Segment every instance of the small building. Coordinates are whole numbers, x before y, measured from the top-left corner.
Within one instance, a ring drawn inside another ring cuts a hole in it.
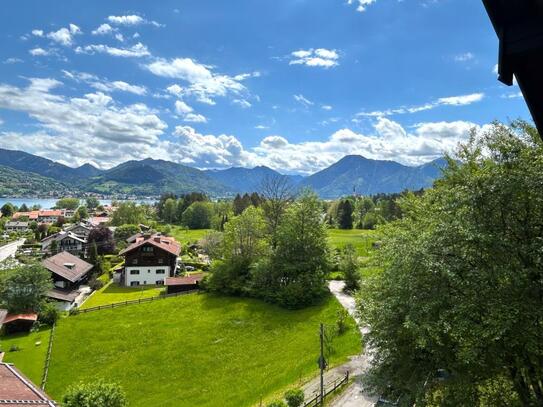
[[[52,248],[53,242],[56,242],[56,247],[55,252],[68,252],[77,256],[86,254],[87,242],[86,238],[81,237],[71,232],[62,231],[47,237],[41,241],[42,251],[49,254],[54,254]]]
[[[39,211],[31,211],[27,212],[16,212],[12,215],[12,219],[15,220],[23,219],[27,219],[30,221],[38,221]]]
[[[12,364],[0,362],[0,404],[7,406],[17,406],[21,405],[29,406],[27,405],[46,407],[54,407],[58,405],[44,392],[35,385]]]
[[[120,283],[127,286],[150,285],[163,285],[166,278],[175,276],[177,265],[177,258],[180,254],[181,248],[180,244],[173,238],[163,236],[159,234],[145,234],[136,238],[134,242],[120,253],[125,259],[125,263],[123,271],[120,278]]]
[[[29,222],[23,221],[10,221],[5,224],[5,230],[8,232],[21,232],[23,233],[28,231],[29,229]]]
[[[35,313],[15,314],[10,314],[5,310],[0,310],[0,329],[7,333],[27,332],[31,330],[32,327],[37,320],[39,316]]]
[[[56,301],[59,309],[68,310],[77,304],[81,302],[83,297],[91,290],[80,286],[88,280],[88,276],[93,267],[93,265],[67,252],[61,252],[42,261],[42,265],[51,272],[54,289],[48,292],[48,297]]]
[[[165,284],[167,288],[167,294],[177,293],[185,291],[196,290],[200,288],[200,284],[204,277],[204,273],[199,273],[186,276],[178,277],[170,277],[166,279]]]
[[[79,224],[74,224],[69,226],[64,229],[65,232],[70,232],[75,235],[83,239],[87,239],[92,229],[91,227],[83,223],[77,223]]]
[[[60,217],[63,217],[64,215],[62,210],[40,210],[38,213],[38,217],[37,221],[40,223],[56,223]]]
[[[99,216],[94,216],[96,217],[91,217],[87,220],[87,224],[92,228],[96,227],[109,223],[110,219],[109,217]]]

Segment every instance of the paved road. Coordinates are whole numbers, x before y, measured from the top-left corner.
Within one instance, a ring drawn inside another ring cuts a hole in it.
[[[355,378],[353,384],[337,399],[331,405],[331,407],[373,407],[377,401],[377,397],[374,397],[365,392],[362,385],[362,375],[368,367],[371,360],[371,357],[366,349],[364,353],[352,359],[349,363],[343,366],[349,369],[351,376]],[[329,286],[330,290],[343,306],[356,321],[363,335],[368,332],[368,328],[362,327],[356,313],[356,305],[355,300],[352,296],[348,295],[343,292],[344,282],[340,281],[330,281]]]
[[[15,255],[16,252],[19,246],[20,246],[24,243],[24,239],[21,239],[14,242],[1,246],[0,247],[0,262],[1,262],[14,255]]]

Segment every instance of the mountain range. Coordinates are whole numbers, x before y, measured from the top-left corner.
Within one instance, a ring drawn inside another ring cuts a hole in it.
[[[34,190],[36,194],[72,191],[72,193],[92,192],[107,195],[157,196],[166,192],[180,194],[194,191],[203,192],[214,197],[225,197],[240,193],[258,191],[263,181],[269,177],[285,177],[293,186],[301,188],[310,187],[323,198],[331,199],[355,193],[362,195],[399,192],[407,189],[414,190],[430,187],[435,179],[439,178],[442,168],[447,164],[443,158],[421,166],[411,167],[392,161],[374,160],[355,155],[346,156],[331,166],[307,177],[296,175],[285,175],[265,166],[259,166],[251,169],[237,167],[221,170],[201,170],[184,165],[163,160],[148,159],[128,161],[110,169],[103,170],[88,164],[75,168],[41,157],[20,151],[0,149],[0,193],[4,196],[16,196],[31,195],[30,191]]]

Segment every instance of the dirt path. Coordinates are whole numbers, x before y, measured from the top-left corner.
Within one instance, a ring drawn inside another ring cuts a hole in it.
[[[355,380],[344,393],[331,404],[332,407],[373,407],[377,401],[377,397],[371,396],[363,390],[362,381],[362,376],[369,364],[370,358],[367,352],[364,353],[354,358],[348,363],[336,369],[348,369],[351,375]],[[341,281],[330,281],[329,286],[330,290],[343,306],[356,321],[362,334],[368,333],[368,329],[361,326],[356,314],[356,303],[353,297],[344,293],[343,292],[344,283]]]

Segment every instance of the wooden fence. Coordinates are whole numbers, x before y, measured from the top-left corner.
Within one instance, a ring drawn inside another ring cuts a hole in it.
[[[168,294],[152,297],[136,299],[137,300],[130,300],[104,305],[92,307],[81,309],[76,309],[70,314],[72,315],[108,309],[111,309],[133,304],[137,304],[154,301],[167,298],[174,297],[196,293],[201,290],[190,290],[186,291]]]
[[[41,385],[41,389],[45,391],[46,382],[47,380],[50,361],[53,342],[55,331],[56,323],[54,323],[50,334],[47,353],[46,355],[46,359],[43,372]]]
[[[349,372],[347,372],[343,378],[337,379],[325,385],[324,394],[324,398],[335,391],[340,387],[349,382]],[[314,407],[318,406],[323,405],[323,400],[321,400],[320,394],[316,394],[314,397],[304,403],[302,407]]]

